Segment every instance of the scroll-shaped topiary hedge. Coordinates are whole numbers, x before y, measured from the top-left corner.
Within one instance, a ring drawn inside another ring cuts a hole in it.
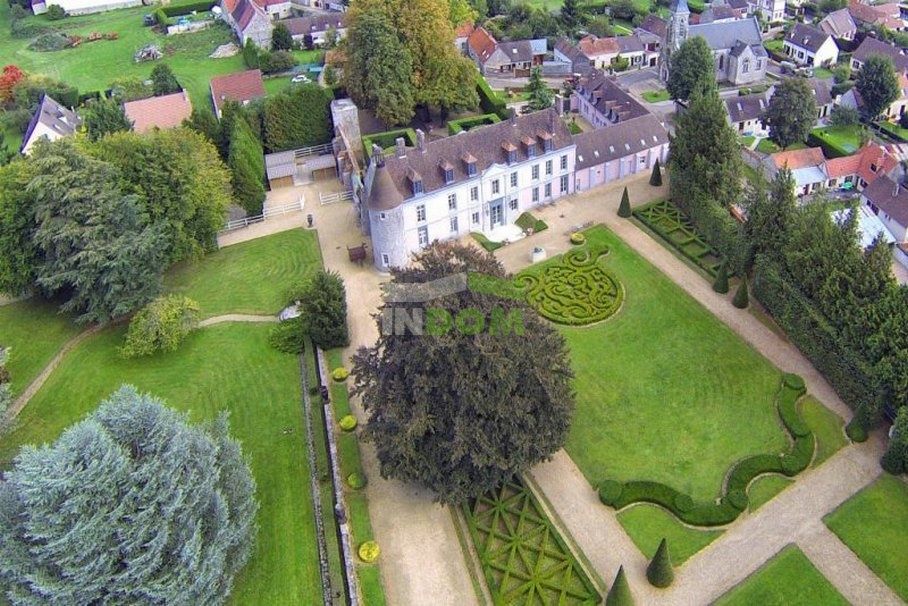
[[[763,474],[776,473],[793,476],[807,468],[811,463],[815,448],[815,437],[797,411],[797,401],[805,392],[804,381],[800,376],[785,374],[777,395],[777,407],[778,413],[792,440],[792,446],[789,452],[784,454],[759,454],[742,459],[732,466],[726,478],[722,497],[714,502],[693,500],[690,496],[662,483],[653,481],[635,481],[621,482],[606,479],[599,487],[600,502],[619,510],[634,503],[646,502],[661,506],[675,515],[679,520],[694,526],[720,526],[733,522],[748,505],[747,488],[754,479]]]

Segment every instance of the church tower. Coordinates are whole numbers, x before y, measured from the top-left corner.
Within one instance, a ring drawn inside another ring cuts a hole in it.
[[[688,38],[690,11],[687,4],[687,0],[673,0],[670,9],[671,14],[667,29],[666,38],[661,48],[660,61],[660,75],[663,81],[667,81],[669,76],[671,54],[678,50],[683,42]]]

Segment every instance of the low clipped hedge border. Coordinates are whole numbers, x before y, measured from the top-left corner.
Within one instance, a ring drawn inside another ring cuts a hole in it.
[[[485,114],[449,121],[447,127],[449,135],[455,135],[472,129],[478,126],[491,125],[501,121],[498,115],[494,113]]]
[[[633,216],[663,240],[666,244],[697,265],[711,276],[715,277],[721,262],[720,255],[703,237],[699,235],[691,222],[670,202],[666,200],[660,200],[633,209]],[[654,218],[654,213],[677,215],[671,218],[676,221],[676,227],[670,230],[663,228]],[[703,247],[704,253],[697,255],[690,253],[685,247],[691,243],[695,243]],[[672,238],[670,233],[679,229],[689,236],[684,241],[677,241]],[[709,255],[715,257],[718,261],[714,264],[710,264],[703,258]]]
[[[373,143],[384,150],[388,150],[396,145],[396,139],[401,137],[404,138],[407,147],[415,147],[417,143],[415,130],[411,128],[406,128],[365,135],[362,138],[365,154],[367,158],[371,157]]]
[[[748,506],[747,488],[756,477],[766,473],[779,473],[790,477],[796,475],[808,467],[813,457],[815,446],[814,436],[797,411],[797,402],[806,391],[803,379],[796,375],[785,374],[776,397],[778,413],[792,440],[792,446],[789,452],[784,454],[759,454],[740,460],[731,467],[726,479],[723,496],[714,502],[694,500],[688,495],[660,482],[650,481],[636,481],[620,482],[613,480],[605,480],[598,488],[600,502],[619,510],[632,504],[642,502],[655,504],[668,510],[683,522],[695,526],[708,527],[726,525],[735,520]]]
[[[529,212],[524,212],[519,216],[515,222],[516,225],[525,231],[532,229],[534,233],[538,233],[547,229],[548,225],[542,220],[537,218]]]

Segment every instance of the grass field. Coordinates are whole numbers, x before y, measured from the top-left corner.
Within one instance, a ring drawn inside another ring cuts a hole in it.
[[[826,606],[847,605],[848,603],[797,547],[790,545],[782,550],[766,564],[742,583],[714,603],[718,606],[814,606],[821,605]]]
[[[0,306],[0,345],[11,348],[9,361],[7,367],[11,375],[11,382],[13,393],[18,394],[36,377],[67,340],[79,333],[82,329],[74,324],[69,316],[64,316],[58,313],[56,304],[42,301],[37,298]]]
[[[794,482],[782,475],[773,474],[761,476],[754,480],[748,488],[747,492],[748,496],[748,510],[753,512],[776,496]]]
[[[175,353],[136,360],[122,360],[115,350],[122,343],[123,329],[109,329],[89,339],[70,354],[19,416],[17,428],[4,438],[0,451],[0,463],[5,469],[21,444],[46,442],[55,439],[63,429],[86,415],[122,383],[129,383],[162,398],[173,408],[189,411],[193,421],[209,420],[222,410],[230,411],[231,433],[240,440],[256,477],[261,508],[257,518],[259,530],[254,557],[235,583],[234,604],[308,604],[320,591],[317,552],[314,534],[300,402],[299,371],[296,357],[278,353],[267,344],[268,326],[245,324],[226,324],[199,330]]]
[[[661,89],[663,90],[651,91],[646,91],[642,93],[642,97],[648,102],[653,103],[664,101],[670,99],[670,95],[667,90]]]
[[[780,372],[692,298],[602,226],[585,232],[592,244],[604,244],[612,250],[602,263],[624,285],[626,296],[622,309],[607,321],[584,328],[562,328],[571,350],[572,365],[576,375],[577,407],[566,449],[594,487],[604,479],[661,481],[698,499],[711,499],[719,493],[727,468],[735,461],[750,454],[782,451],[789,444],[775,411],[775,395],[780,381]]]
[[[673,564],[679,566],[722,534],[724,530],[703,530],[690,528],[682,524],[671,514],[659,507],[647,504],[638,504],[621,511],[617,516],[620,523],[635,544],[648,559],[653,557],[661,539],[666,537]]]
[[[908,129],[903,128],[898,124],[893,123],[886,121],[882,121],[877,123],[879,127],[892,136],[902,141],[908,141]]]
[[[308,276],[322,264],[316,231],[295,229],[225,248],[203,257],[197,261],[180,264],[171,269],[165,278],[167,290],[184,294],[199,303],[203,318],[227,313],[276,314],[285,305],[287,290]]]
[[[800,403],[801,414],[806,424],[816,436],[816,449],[814,457],[813,466],[820,465],[841,448],[846,445],[849,441],[844,432],[844,421],[837,415],[828,409],[812,396],[806,396]]]
[[[827,155],[844,156],[852,154],[861,147],[863,128],[859,125],[836,127],[827,127],[815,129],[811,131],[811,139],[815,138],[817,142],[822,142]]]
[[[908,517],[908,484],[896,477],[884,474],[878,480],[855,495],[825,518],[826,525],[885,582],[904,600],[908,602]]]
[[[150,43],[157,43],[165,53],[165,61],[171,66],[180,83],[189,93],[194,105],[209,104],[209,80],[214,76],[246,69],[241,55],[220,59],[211,59],[207,56],[219,45],[232,41],[232,33],[223,23],[199,32],[166,37],[142,25],[142,16],[152,10],[147,6],[66,18],[55,22],[50,22],[43,16],[35,16],[28,19],[62,28],[69,34],[87,35],[92,32],[117,33],[120,38],[114,41],[102,40],[55,52],[36,52],[28,49],[31,40],[13,38],[9,32],[9,4],[3,1],[0,5],[0,56],[3,64],[13,63],[28,73],[39,73],[77,86],[81,92],[106,89],[113,80],[121,78],[148,78],[156,62],[134,63],[133,56],[135,51]]]

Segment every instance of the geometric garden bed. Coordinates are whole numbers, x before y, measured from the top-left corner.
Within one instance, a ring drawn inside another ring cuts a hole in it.
[[[718,252],[702,238],[688,218],[676,207],[667,200],[661,200],[634,209],[633,216],[684,256],[711,275],[715,276],[721,263]]]
[[[478,553],[485,578],[495,604],[555,604],[562,605],[599,604],[601,597],[574,557],[530,490],[517,477],[463,506],[472,541]]]

